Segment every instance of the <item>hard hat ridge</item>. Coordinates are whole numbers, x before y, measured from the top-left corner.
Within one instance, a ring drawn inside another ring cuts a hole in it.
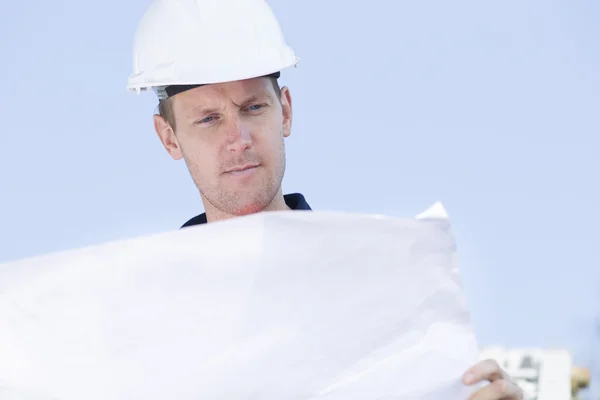
[[[207,85],[205,84],[193,84],[191,85],[178,85],[160,86],[154,88],[156,94],[159,100],[164,100],[174,96],[185,91]],[[280,77],[280,72],[276,72],[272,74],[266,75],[264,76],[277,79]]]

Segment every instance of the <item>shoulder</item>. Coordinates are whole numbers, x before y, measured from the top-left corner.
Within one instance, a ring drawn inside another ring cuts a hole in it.
[[[300,193],[293,193],[284,195],[284,199],[288,207],[293,210],[311,210],[311,208],[307,202],[304,196]]]
[[[207,221],[205,212],[192,218],[186,222],[180,227],[183,228],[196,225],[205,224]]]

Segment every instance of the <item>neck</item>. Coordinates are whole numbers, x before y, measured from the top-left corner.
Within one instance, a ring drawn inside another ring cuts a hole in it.
[[[280,189],[277,194],[267,206],[263,208],[250,208],[248,212],[244,212],[239,214],[229,214],[219,209],[213,205],[201,194],[207,220],[208,223],[229,219],[245,215],[268,211],[284,211],[290,209],[285,202],[281,189]]]

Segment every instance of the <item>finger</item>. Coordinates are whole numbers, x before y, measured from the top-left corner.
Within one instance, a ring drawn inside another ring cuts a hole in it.
[[[473,394],[468,400],[522,400],[522,392],[517,385],[506,379],[498,379]]]
[[[507,375],[496,361],[492,359],[488,359],[480,362],[471,368],[464,374],[463,378],[463,382],[468,385],[472,385],[479,382],[486,380],[491,382],[495,381],[499,379],[510,379]]]

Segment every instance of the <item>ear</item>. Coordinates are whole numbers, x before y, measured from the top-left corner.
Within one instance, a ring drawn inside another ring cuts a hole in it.
[[[157,134],[161,142],[169,154],[174,160],[178,160],[182,158],[182,153],[179,145],[174,131],[170,125],[162,116],[156,114],[153,116],[154,122],[154,127]]]
[[[289,88],[284,86],[281,89],[280,97],[282,106],[283,126],[283,131],[284,137],[288,137],[291,133],[293,112],[292,111],[292,100]]]

